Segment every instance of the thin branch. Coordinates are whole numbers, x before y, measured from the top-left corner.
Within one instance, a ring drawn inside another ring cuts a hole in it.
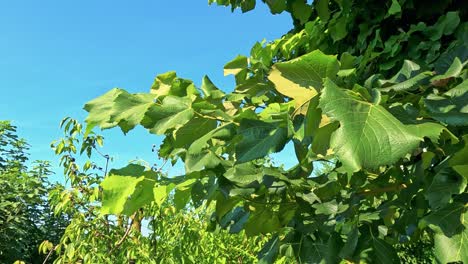
[[[53,247],[47,255],[44,261],[43,260],[43,264],[46,264],[48,259],[49,259],[53,252],[57,249],[58,245],[54,246],[56,247]]]
[[[136,212],[131,216],[131,223],[128,225],[126,230],[123,236],[122,237],[109,252],[109,255],[118,248],[120,247],[125,240],[129,234],[132,228],[133,223],[135,218]]]

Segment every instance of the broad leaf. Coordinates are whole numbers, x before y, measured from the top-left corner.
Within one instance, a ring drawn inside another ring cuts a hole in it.
[[[439,233],[443,233],[446,237],[451,237],[459,233],[465,229],[464,225],[468,224],[467,222],[465,222],[468,218],[466,206],[460,203],[454,203],[447,205],[443,208],[434,212],[423,218],[420,224],[423,227],[427,225],[432,229]]]
[[[400,263],[400,260],[394,248],[386,242],[384,240],[377,238],[373,237],[372,240],[373,254],[374,252],[375,259],[377,263],[390,264],[396,263]]]
[[[457,221],[450,223],[446,223],[454,226],[450,229],[456,229],[459,231],[451,236],[440,233],[435,234],[434,238],[435,246],[435,255],[439,263],[444,263],[455,262],[459,261],[464,263],[468,263],[468,212],[465,207],[462,214]],[[442,215],[439,217],[444,218]]]
[[[155,181],[155,173],[150,171],[145,171],[145,167],[135,164],[129,164],[129,165],[120,169],[114,169],[109,172],[109,176],[105,178],[101,184],[103,191],[103,196],[101,214],[120,214],[122,213],[129,216],[139,209],[153,200],[153,188]]]
[[[236,152],[237,162],[242,163],[263,157],[268,154],[281,151],[288,140],[288,128],[282,126],[280,122],[275,122],[269,123],[257,120],[250,120],[246,119],[241,121],[240,127],[238,132],[242,137],[241,141],[236,146]]]
[[[151,133],[157,134],[159,135],[163,134],[168,130],[180,127],[189,121],[193,117],[194,113],[193,109],[191,107],[191,100],[172,96],[168,96],[163,99],[162,105],[152,105],[146,113],[144,118],[141,123],[145,128],[149,129]]]
[[[276,63],[273,67],[268,77],[275,85],[276,90],[282,94],[296,100],[296,107],[301,106],[317,94],[323,87],[323,80],[327,77],[331,79],[335,79],[340,67],[339,63],[336,56],[326,55],[318,50],[312,52],[287,62]]]
[[[114,100],[121,94],[126,93],[123,89],[114,88],[103,95],[97,98],[92,100],[85,104],[84,109],[89,113],[86,119],[87,127],[87,132],[91,131],[93,127],[98,126],[104,129],[113,127],[117,125],[117,122],[110,120],[111,115],[114,104]]]
[[[412,128],[403,124],[380,105],[375,105],[368,102],[364,101],[358,96],[348,93],[338,87],[332,81],[327,80],[319,104],[325,114],[332,119],[340,122],[340,126],[334,133],[331,140],[331,145],[340,159],[346,167],[352,171],[356,171],[363,167],[368,168],[375,168],[381,165],[392,164],[405,155],[417,147],[422,137],[415,135]]]
[[[126,133],[131,130],[137,125],[141,122],[149,108],[154,105],[153,98],[154,100],[154,95],[148,94],[130,94],[126,92],[122,92],[114,101],[113,111],[111,117],[111,122],[116,122],[125,134]]]
[[[466,187],[467,183],[467,179],[461,176],[454,172],[451,168],[447,167],[438,172],[434,177],[432,182],[427,191],[426,196],[429,201],[430,206],[433,208],[439,208],[448,204],[451,200],[453,195],[462,193]]]

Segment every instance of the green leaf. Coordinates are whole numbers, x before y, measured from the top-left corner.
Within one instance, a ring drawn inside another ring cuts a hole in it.
[[[463,65],[464,66],[458,57],[455,57],[454,61],[453,62],[444,74],[435,76],[431,80],[432,83],[439,81],[444,80],[451,78],[458,77],[463,69]]]
[[[327,243],[320,241],[314,241],[310,236],[306,235],[301,240],[301,244],[300,242],[299,247],[297,250],[299,254],[298,259],[299,257],[299,263],[338,263],[340,262],[331,261],[327,258],[330,254],[328,252],[334,248],[330,247]],[[336,253],[335,256],[336,258]]]
[[[158,75],[155,79],[153,84],[151,88],[151,94],[153,94],[160,99],[170,95],[178,97],[184,97],[188,95],[198,95],[199,93],[194,85],[192,81],[182,78],[178,78],[174,70],[166,73]]]
[[[448,237],[451,237],[459,233],[464,230],[466,223],[464,221],[468,220],[466,206],[460,203],[451,203],[442,208],[438,210],[433,212],[427,216],[422,219],[420,225],[423,227],[428,226],[435,231],[443,234]]]
[[[261,182],[263,177],[263,173],[261,169],[257,168],[256,166],[251,163],[246,163],[237,165],[227,170],[223,175],[226,178],[232,182],[244,185],[247,185],[256,181]]]
[[[324,113],[332,119],[340,122],[340,126],[334,133],[331,140],[331,146],[335,151],[343,165],[352,171],[356,171],[363,167],[366,168],[375,168],[381,165],[393,164],[399,159],[416,148],[423,138],[414,134],[412,126],[404,125],[381,106],[372,104],[363,100],[358,96],[346,92],[338,87],[332,81],[328,80],[325,83],[325,88],[322,93],[319,105]]]
[[[329,4],[329,0],[315,0],[314,3],[315,8],[317,11],[318,15],[323,22],[327,22],[330,17],[330,11],[328,6]]]
[[[451,200],[453,195],[462,193],[466,187],[467,183],[467,179],[461,176],[454,172],[452,168],[447,167],[442,169],[435,175],[431,184],[427,190],[426,196],[429,201],[430,206],[433,208],[439,208],[448,204]]]
[[[218,139],[229,138],[233,135],[234,125],[233,123],[226,123],[217,127],[196,140],[191,144],[187,152],[190,154],[198,154],[202,151],[207,148],[209,144],[208,144],[211,139]]]
[[[468,263],[468,211],[466,205],[460,204],[454,204],[433,218],[427,219],[424,219],[432,224],[439,226],[445,233],[436,233],[434,237],[435,247],[435,255],[439,263],[447,263],[460,261],[464,263]]]
[[[323,87],[323,80],[327,77],[331,79],[335,79],[340,67],[339,63],[336,56],[326,55],[319,50],[315,50],[298,58],[286,62],[276,63],[273,67],[268,77],[275,85],[276,90],[282,94],[296,100],[298,106],[300,106],[316,95]]]
[[[275,260],[278,254],[280,242],[280,240],[277,234],[276,234],[266,243],[265,244],[258,254],[258,259],[259,259],[258,263],[261,264],[274,263]]]
[[[102,129],[109,128],[116,126],[117,122],[110,120],[111,115],[114,104],[114,100],[121,94],[126,93],[123,89],[114,88],[103,95],[97,98],[92,100],[85,104],[84,109],[89,113],[86,119],[87,127],[87,132],[91,131],[93,127],[98,126],[102,128]]]
[[[338,204],[335,199],[331,201],[322,203],[314,204],[312,207],[316,209],[315,213],[318,214],[322,214],[329,215],[333,216],[337,214],[345,211],[348,207],[348,205]]]
[[[379,90],[382,91],[387,92],[392,90],[397,91],[403,91],[415,89],[420,84],[425,80],[429,78],[433,74],[430,72],[422,72],[419,65],[409,60],[405,60],[402,67],[398,73],[394,75],[391,79],[387,80],[379,80],[378,82],[380,86]]]
[[[332,122],[320,128],[318,128],[316,133],[314,136],[312,144],[312,151],[317,154],[321,154],[321,155],[325,156],[327,155],[327,151],[331,148],[330,144],[332,135],[333,135],[333,132],[337,130],[339,126],[339,122]]]
[[[241,163],[263,157],[269,154],[281,151],[288,140],[288,128],[282,126],[281,122],[275,122],[269,123],[257,120],[245,119],[241,121],[240,127],[238,133],[243,136],[236,146],[236,152],[237,162]]]
[[[333,17],[329,22],[328,30],[334,42],[336,42],[343,39],[344,38],[348,35],[348,17],[345,13],[343,16],[343,12],[336,12]]]
[[[265,0],[265,1],[269,7],[272,14],[277,14],[281,13],[285,10],[287,6],[286,4],[286,0]]]
[[[351,259],[354,255],[354,253],[356,249],[359,237],[359,235],[358,228],[356,227],[347,235],[347,239],[343,247],[339,252],[339,256],[345,259]]]
[[[210,150],[203,150],[203,151],[196,153],[187,153],[186,159],[185,162],[185,167],[186,173],[190,173],[196,171],[200,171],[206,168],[213,168],[217,166],[221,161],[219,157],[214,153]]]
[[[149,108],[154,105],[154,95],[148,94],[130,94],[126,92],[123,92],[115,98],[114,103],[113,109],[111,117],[111,121],[117,123],[124,133],[126,133],[131,130],[137,125],[141,122]]]
[[[399,3],[398,4],[398,0],[392,0],[392,4],[389,9],[388,11],[388,15],[393,15],[401,12],[401,7]]]
[[[155,176],[154,172],[149,171],[145,171],[145,167],[135,164],[129,164],[129,165],[120,169],[114,169],[109,172],[109,176],[104,179],[101,184],[103,191],[103,196],[101,214],[118,214],[122,213],[126,215],[130,215],[140,208],[152,201],[154,197],[153,192],[154,181]]]
[[[224,66],[224,75],[231,75],[229,74],[237,75],[237,74],[248,66],[248,62],[247,57],[239,55],[240,56],[238,56],[229,62]]]
[[[457,27],[460,22],[460,18],[459,17],[458,12],[452,12],[447,12],[447,14],[443,16],[440,16],[436,24],[428,29],[425,34],[433,41],[439,40],[443,35],[448,35],[452,34]]]
[[[109,214],[119,214],[123,212],[129,197],[133,194],[135,190],[137,185],[145,179],[145,176],[138,177],[130,176],[126,176],[110,175],[104,179],[100,186],[103,188],[103,196],[101,212],[102,215]]]
[[[219,99],[224,97],[225,95],[225,93],[215,86],[209,78],[209,77],[205,75],[203,78],[202,82],[201,89],[205,96],[205,98]]]
[[[153,190],[154,198],[154,200],[158,206],[161,206],[164,202],[168,196],[171,191],[175,188],[175,185],[174,184],[171,184],[167,185],[163,185],[155,186]]]
[[[295,19],[299,20],[301,24],[305,24],[308,20],[312,13],[312,8],[306,2],[306,1],[299,0],[295,0],[292,4],[292,15]]]
[[[372,244],[374,256],[376,261],[377,259],[377,263],[389,264],[400,263],[400,260],[394,248],[386,242],[384,240],[377,238],[373,237],[372,240]]]
[[[180,127],[186,123],[193,117],[194,113],[193,109],[191,107],[191,102],[189,99],[176,97],[172,96],[168,96],[163,99],[162,105],[152,105],[145,114],[145,115],[141,123],[144,127],[150,130],[150,132],[159,135],[164,134],[168,130]]]
[[[463,126],[468,125],[468,80],[467,80],[443,94],[443,96],[431,94],[424,99],[424,103],[431,117],[442,122],[455,126]]]
[[[242,0],[241,5],[241,9],[243,13],[247,12],[254,9],[255,8],[256,0]]]
[[[249,219],[245,225],[245,231],[248,236],[252,236],[260,234],[266,234],[277,230],[281,227],[279,218],[277,214],[273,212],[270,208],[257,208],[255,211],[251,212]]]
[[[468,155],[468,135],[464,135],[463,138],[463,144],[464,144],[462,148],[453,154],[452,158],[449,161],[449,165],[458,173],[467,180],[468,180],[468,159],[466,158]]]
[[[191,193],[191,189],[189,188],[187,189],[182,189],[184,190],[178,189],[176,190],[174,196],[174,200],[175,208],[178,210],[180,210],[186,207],[187,203],[190,201]]]
[[[200,135],[204,135],[208,133],[216,128],[217,124],[216,120],[205,118],[196,118],[198,117],[192,119],[184,125],[178,129],[175,134],[174,139],[173,147],[179,148],[184,147],[182,148],[187,148],[195,141],[200,138]]]

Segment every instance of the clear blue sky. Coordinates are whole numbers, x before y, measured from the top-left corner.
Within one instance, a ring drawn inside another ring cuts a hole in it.
[[[237,10],[233,15],[227,7],[208,6],[207,1],[196,0],[172,1],[142,0],[135,1],[111,0],[86,0],[74,1],[52,0],[16,0],[0,2],[0,119],[12,120],[22,135],[32,145],[31,159],[47,159],[57,166],[57,160],[50,149],[50,142],[62,135],[58,125],[61,119],[69,115],[83,121],[87,113],[82,108],[85,103],[114,87],[120,87],[132,92],[145,92],[149,90],[155,75],[171,70],[176,70],[179,76],[191,79],[198,85],[203,75],[207,73],[217,85],[230,92],[233,88],[233,77],[223,77],[222,70],[224,64],[239,54],[248,54],[252,45],[263,39],[272,40],[279,37],[292,27],[291,18],[286,14],[272,16],[263,3],[259,3],[255,11],[244,14]],[[140,128],[124,137],[118,129],[102,132],[106,139],[104,151],[115,158],[113,166],[119,166],[134,158],[141,158],[154,162],[151,151],[152,144],[159,144],[161,139]],[[170,174],[184,173],[179,169],[175,168]]]

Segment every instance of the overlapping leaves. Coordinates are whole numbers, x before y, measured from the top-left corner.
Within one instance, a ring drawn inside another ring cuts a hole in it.
[[[466,144],[467,106],[466,67],[466,22],[460,14],[449,1],[441,1],[436,8],[423,7],[415,9],[402,1],[314,1],[311,5],[299,0],[265,1],[272,13],[291,12],[296,29],[271,43],[258,43],[252,48],[251,57],[239,56],[224,66],[225,75],[233,74],[237,85],[232,93],[221,91],[205,76],[199,89],[190,81],[179,78],[172,72],[157,76],[150,94],[130,94],[118,88],[86,105],[88,126],[106,128],[118,126],[126,133],[139,123],[154,133],[165,137],[159,153],[162,158],[184,161],[186,174],[172,184],[161,184],[158,178],[150,191],[159,203],[173,191],[179,208],[190,200],[217,201],[215,215],[221,226],[238,230],[245,229],[249,235],[276,233],[259,254],[261,261],[272,262],[276,257],[287,254],[299,261],[316,262],[360,261],[394,263],[399,261],[394,245],[402,241],[417,242],[421,235],[435,233],[435,257],[440,261],[466,261],[466,183],[467,179]],[[124,212],[131,203],[146,201],[137,189],[148,177],[139,175],[110,175],[103,186],[117,202],[108,212]],[[268,162],[270,154],[283,151],[288,143],[294,146],[297,165],[286,170]],[[248,11],[254,8],[256,1],[209,1]],[[129,184],[122,187],[124,178]]]

